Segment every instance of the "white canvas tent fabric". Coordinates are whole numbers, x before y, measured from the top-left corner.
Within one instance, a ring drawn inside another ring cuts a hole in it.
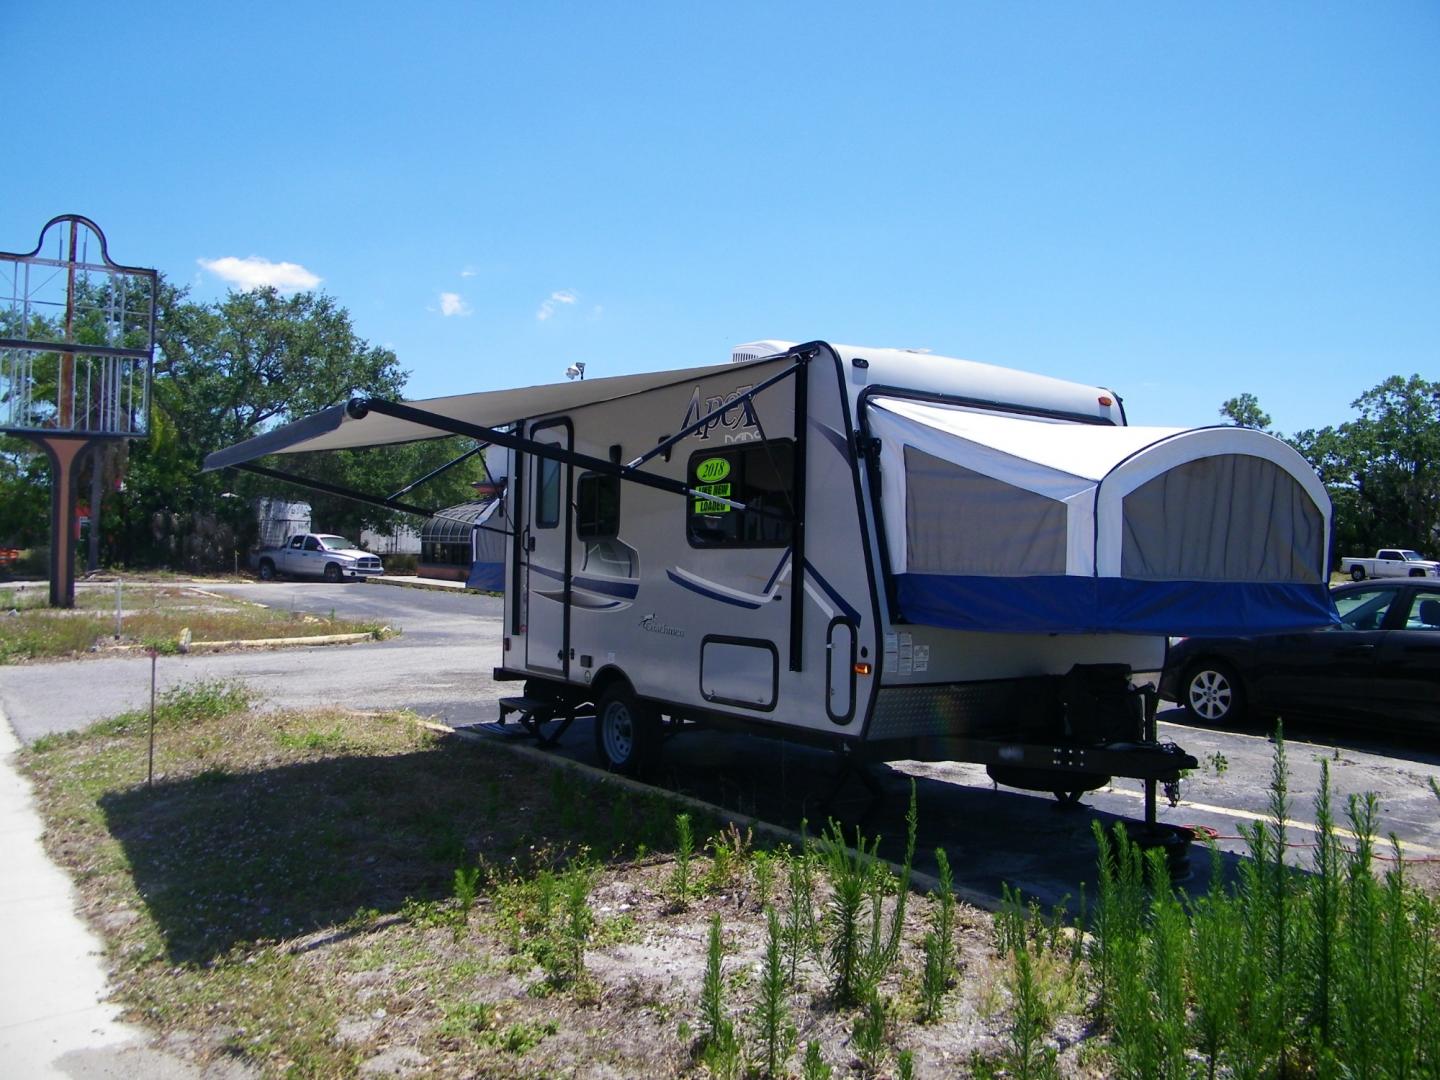
[[[996,415],[895,397],[878,397],[869,402],[868,430],[881,441],[882,514],[889,565],[903,616],[913,622],[973,629],[1043,632],[1228,633],[1319,625],[1332,619],[1325,578],[1330,501],[1308,464],[1288,445],[1258,431],[1229,427],[1182,429],[1089,425]]]

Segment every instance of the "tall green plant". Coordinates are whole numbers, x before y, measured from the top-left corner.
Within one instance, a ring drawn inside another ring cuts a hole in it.
[[[783,933],[779,916],[773,907],[766,907],[767,938],[760,985],[760,992],[755,1011],[755,1031],[766,1078],[781,1075],[794,1048],[795,1029],[789,1020],[789,1008],[786,995],[787,987],[783,945]]]
[[[1191,931],[1186,969],[1190,996],[1194,1004],[1194,1029],[1198,1039],[1198,1049],[1204,1059],[1206,1080],[1214,1080],[1237,1028],[1241,1005],[1241,982],[1235,975],[1244,933],[1237,907],[1225,889],[1223,865],[1219,847],[1210,839],[1211,876],[1207,892],[1192,903],[1190,915]]]
[[[954,981],[954,940],[955,903],[952,872],[944,849],[936,848],[935,853],[938,871],[938,888],[935,895],[931,927],[923,942],[924,964],[921,989],[922,1001],[920,1017],[922,1022],[929,1023],[939,1019],[943,1010],[943,997]]]

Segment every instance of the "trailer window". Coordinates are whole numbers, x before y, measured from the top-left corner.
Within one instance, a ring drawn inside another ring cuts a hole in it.
[[[690,458],[687,471],[689,485],[700,494],[687,498],[687,537],[692,547],[734,546],[781,547],[791,544],[793,529],[794,448],[792,439],[697,451]],[[740,503],[744,509],[729,504]]]
[[[559,524],[561,489],[561,463],[552,459],[541,459],[537,479],[536,528],[554,528]]]
[[[618,537],[620,520],[621,481],[618,477],[592,473],[583,475],[577,481],[577,509],[576,534],[579,539],[594,539]]]

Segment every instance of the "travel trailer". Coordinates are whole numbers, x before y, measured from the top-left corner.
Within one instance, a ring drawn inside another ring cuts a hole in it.
[[[1169,636],[1279,631],[1324,625],[1335,618],[1326,587],[1330,502],[1311,468],[1291,447],[1265,433],[1228,426],[1190,430],[1128,426],[1120,396],[1105,388],[907,350],[764,341],[735,348],[731,363],[408,402],[355,400],[210,456],[206,468],[234,466],[285,475],[253,463],[263,455],[378,445],[460,433],[504,451],[506,544],[503,660],[496,676],[526,684],[513,709],[555,716],[594,706],[597,752],[610,769],[637,772],[655,760],[665,737],[696,723],[772,734],[838,750],[849,760],[960,760],[984,763],[997,782],[1075,799],[1118,775],[1146,780],[1152,815],[1155,783],[1173,783],[1196,759],[1154,737],[1154,692],[1134,686],[1134,674],[1160,671]]]

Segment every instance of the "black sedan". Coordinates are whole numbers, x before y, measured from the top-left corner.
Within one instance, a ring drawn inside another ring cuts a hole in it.
[[[1440,730],[1440,583],[1423,583],[1420,578],[1341,585],[1331,592],[1341,619],[1339,626],[1299,633],[1220,638],[1187,638],[1172,640],[1160,684],[1160,696],[1182,704],[1193,720],[1208,724],[1238,723],[1248,716],[1291,714],[1368,719],[1408,726],[1429,724]]]

